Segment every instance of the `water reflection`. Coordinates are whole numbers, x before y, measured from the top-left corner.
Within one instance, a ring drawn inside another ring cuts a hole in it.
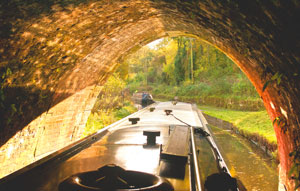
[[[254,146],[252,144],[236,135],[230,133],[230,132],[215,127],[211,127],[214,134],[220,150],[225,158],[227,164],[229,164],[232,175],[241,180],[244,185],[248,190],[253,191],[273,191],[278,189],[278,174],[276,164],[272,162],[270,158],[265,154],[262,153],[261,150]]]
[[[206,177],[212,174],[217,173],[219,172],[217,167],[213,153],[210,146],[205,138],[201,136],[199,138],[198,135],[196,139],[195,139],[197,147],[198,156],[200,172],[201,182],[205,182]]]

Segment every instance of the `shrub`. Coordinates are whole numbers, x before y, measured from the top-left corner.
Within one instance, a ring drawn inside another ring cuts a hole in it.
[[[115,118],[118,120],[119,120],[137,111],[137,109],[131,105],[128,105],[116,110],[114,113]]]
[[[118,120],[136,111],[132,104],[126,96],[124,92],[125,86],[125,82],[119,78],[118,74],[113,74],[108,80],[103,87],[100,93],[89,117],[87,121],[86,127],[83,136],[86,136],[96,132],[104,127],[109,125]]]

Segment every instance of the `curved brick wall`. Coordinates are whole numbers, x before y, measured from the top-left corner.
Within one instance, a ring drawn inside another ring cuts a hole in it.
[[[280,181],[285,184],[288,190],[292,190],[293,184],[287,177],[287,173],[292,164],[289,153],[299,147],[300,105],[299,92],[300,88],[299,45],[299,30],[297,26],[300,11],[298,1],[270,1],[258,2],[250,0],[240,1],[169,1],[165,0],[141,1],[136,0],[118,1],[75,0],[65,1],[55,4],[55,0],[22,2],[14,0],[9,1],[3,0],[1,4],[0,31],[0,65],[1,79],[0,104],[1,137],[0,159],[1,167],[0,176],[3,176],[24,166],[51,152],[79,139],[89,113],[101,86],[123,56],[151,41],[166,36],[187,35],[202,39],[216,46],[234,60],[250,79],[263,99],[266,108],[272,121],[278,116],[287,125],[278,128],[275,122],[275,130],[278,140],[280,160]],[[263,93],[262,89],[266,81],[270,82]]]

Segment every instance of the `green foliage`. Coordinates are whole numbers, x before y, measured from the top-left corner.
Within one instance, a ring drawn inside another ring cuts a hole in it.
[[[277,82],[278,86],[280,84],[282,80],[283,74],[282,74],[278,72],[276,72],[271,78],[271,79],[266,81],[263,87],[262,91],[263,91],[267,88],[270,83]]]
[[[117,120],[119,120],[137,111],[137,109],[132,105],[128,105],[126,106],[125,106],[115,111],[114,115]]]
[[[299,148],[295,148],[297,149],[289,154],[289,155],[292,159],[293,163],[290,170],[288,174],[289,178],[293,179],[295,182],[295,189],[296,191],[299,187],[300,189],[300,150]]]
[[[187,53],[186,47],[187,39],[183,37],[175,37],[177,38],[173,38],[177,41],[178,48],[177,46],[177,53],[175,57],[174,64],[174,73],[173,75],[175,76],[176,84],[178,85],[185,80],[186,67],[187,63],[186,60],[187,56],[186,52]]]
[[[129,73],[128,86],[131,91],[141,90],[140,85],[144,90],[146,86],[151,86],[154,95],[162,94],[166,94],[170,96],[187,96],[210,97],[212,96],[221,98],[246,99],[260,99],[255,89],[251,83],[238,67],[224,54],[215,48],[203,42],[186,37],[178,37],[174,38],[165,38],[157,45],[155,49],[151,49],[147,46],[142,48],[134,54],[130,56],[127,60],[129,66]],[[176,92],[173,88],[177,87]]]
[[[83,137],[85,137],[103,128],[104,127],[103,118],[97,113],[91,113],[87,121],[87,122],[83,135]],[[106,117],[106,115],[103,116]]]
[[[101,91],[89,117],[84,131],[83,136],[86,136],[96,132],[104,127],[109,125],[127,116],[136,111],[135,107],[133,105],[126,96],[125,87],[125,83],[116,72],[109,78],[103,87]]]
[[[133,93],[137,91],[141,86],[141,83],[139,82],[132,82],[128,84],[127,87],[131,93]]]
[[[0,103],[3,104],[1,103],[5,101],[5,97],[3,89],[0,89]],[[4,105],[0,105],[3,107],[4,107]]]
[[[11,108],[12,114],[10,115],[14,115],[17,111],[16,106],[15,108],[15,104],[11,104]]]
[[[84,131],[83,136],[84,137],[93,133],[123,118],[137,111],[137,109],[129,102],[127,102],[123,107],[119,108],[118,109],[114,108],[110,110],[98,110],[98,112],[92,113],[91,113],[89,117]]]
[[[273,81],[270,80],[266,81],[263,87],[262,91],[264,92],[267,87],[267,86]]]
[[[113,108],[118,108],[122,106],[122,102],[124,101],[124,96],[122,91],[125,89],[125,82],[120,78],[118,74],[115,73],[109,78],[103,87],[94,106],[94,109],[93,107],[92,112],[96,112],[99,110],[109,110]]]

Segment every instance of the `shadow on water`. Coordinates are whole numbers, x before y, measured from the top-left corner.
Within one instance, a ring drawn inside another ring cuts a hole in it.
[[[221,129],[216,127],[210,127],[213,132],[215,141],[216,141],[221,152],[227,163],[231,173],[233,177],[235,177],[241,181],[248,191],[273,191],[278,189],[278,179],[277,164],[271,160],[271,158],[258,148],[251,143],[244,139],[236,135],[231,133],[230,131]]]

